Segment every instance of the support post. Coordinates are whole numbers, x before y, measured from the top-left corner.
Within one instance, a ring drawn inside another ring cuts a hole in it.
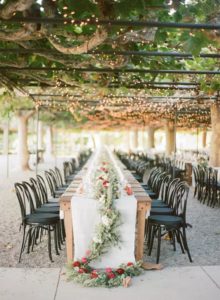
[[[167,121],[166,124],[165,128],[166,140],[166,155],[169,156],[175,151],[175,133],[174,122],[172,121]]]
[[[202,132],[202,147],[205,148],[206,148],[207,138],[207,130],[205,127]]]
[[[147,135],[148,133],[147,142],[147,148],[148,150],[154,148],[155,146],[155,138],[154,140],[155,134],[155,129],[153,127],[149,126],[147,129]]]
[[[212,105],[211,110],[211,114],[212,134],[211,141],[210,158],[210,165],[213,167],[220,167],[220,105],[219,101]]]
[[[39,108],[35,109],[37,110],[36,121],[36,151],[35,170],[36,176],[38,173],[38,151],[39,135]]]

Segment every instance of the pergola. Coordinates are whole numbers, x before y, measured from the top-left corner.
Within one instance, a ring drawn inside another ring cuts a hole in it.
[[[1,1],[0,12],[0,85],[11,94],[10,101],[13,108],[13,98],[18,94],[30,99],[28,104],[20,104],[21,122],[26,123],[34,108],[40,114],[70,111],[79,128],[89,128],[95,124],[95,128],[117,129],[147,127],[151,138],[154,126],[165,126],[167,139],[167,155],[175,150],[175,127],[212,127],[211,158],[210,163],[214,166],[220,166],[220,111],[219,80],[220,70],[219,65],[220,27],[219,16],[220,6],[218,1],[206,1],[186,4],[185,2],[179,1],[169,4],[165,1],[141,1],[107,1],[99,0],[95,1],[85,0],[80,3],[73,1],[55,1],[51,0],[37,1],[32,0],[26,1]],[[84,118],[82,123],[76,116],[77,114]],[[208,10],[201,14],[203,8]]]

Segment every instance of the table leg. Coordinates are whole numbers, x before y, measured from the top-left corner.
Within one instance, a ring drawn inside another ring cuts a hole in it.
[[[73,234],[72,221],[71,210],[70,208],[64,211],[64,220],[66,236],[66,244],[67,258],[67,262],[72,262],[73,260]]]
[[[146,213],[149,208],[148,208],[147,204],[142,204],[138,207],[137,216],[137,232],[136,251],[136,261],[142,260],[143,258],[144,247],[145,229],[145,225]]]

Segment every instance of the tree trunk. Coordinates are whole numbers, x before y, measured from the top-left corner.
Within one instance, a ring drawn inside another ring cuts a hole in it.
[[[124,132],[124,143],[125,147],[129,152],[130,148],[130,138],[129,131],[128,130]]]
[[[212,132],[211,144],[210,155],[210,165],[214,167],[220,167],[220,104],[215,103],[211,108],[211,114]]]
[[[147,148],[148,150],[154,148],[155,148],[155,144],[154,137],[155,129],[153,127],[149,126],[147,129],[148,136],[147,139]]]
[[[202,147],[205,148],[206,148],[207,138],[207,131],[205,127],[202,132]]]
[[[54,156],[54,151],[53,134],[53,130],[52,126],[47,126],[46,129],[46,133],[45,148],[46,148],[45,151],[45,155],[50,158]]]
[[[38,149],[42,149],[40,150],[44,149],[44,131],[43,122],[41,121],[39,121],[38,128]]]
[[[18,156],[21,170],[25,171],[26,170],[30,170],[29,161],[28,141],[28,119],[26,115],[20,114],[18,117]]]
[[[128,131],[129,143],[129,149],[131,152],[133,148],[132,135],[132,131]]]
[[[138,134],[139,141],[138,139],[139,145],[139,147],[142,151],[144,148],[144,131],[143,130],[139,130],[139,136]]]
[[[165,129],[166,137],[166,155],[169,156],[175,151],[175,130],[173,122],[167,122],[166,125]]]
[[[133,138],[132,139],[132,148],[135,150],[137,150],[138,146],[139,146],[138,141],[138,130],[134,130],[132,133]]]
[[[8,148],[9,144],[9,129],[8,124],[4,124],[3,127],[3,155],[7,155],[9,150]]]

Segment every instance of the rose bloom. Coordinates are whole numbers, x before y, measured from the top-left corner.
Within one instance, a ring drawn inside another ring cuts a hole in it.
[[[80,268],[78,271],[78,273],[82,273],[80,274],[84,273],[88,273],[88,270],[84,268]]]
[[[82,263],[85,263],[83,264],[87,263],[87,259],[88,258],[84,257],[81,259]]]
[[[86,256],[89,256],[91,254],[91,250],[87,250],[86,252]]]
[[[93,279],[98,278],[98,274],[96,273],[91,273],[91,278]]]
[[[119,268],[115,271],[120,275],[124,274],[125,271],[123,270],[125,269]]]
[[[80,268],[78,271],[78,273],[83,274],[81,273],[85,273],[84,268]]]
[[[109,183],[109,182],[110,181],[107,180],[103,181],[103,185],[104,187],[108,187]]]
[[[112,268],[106,268],[106,273],[111,273],[112,272]]]
[[[75,261],[74,263],[73,261],[73,267],[79,267],[80,266],[80,262],[79,261]]]
[[[128,266],[133,266],[133,263],[132,262],[128,262],[127,265]]]
[[[107,274],[107,275],[109,279],[112,279],[116,277],[116,275],[112,272],[110,273]]]

